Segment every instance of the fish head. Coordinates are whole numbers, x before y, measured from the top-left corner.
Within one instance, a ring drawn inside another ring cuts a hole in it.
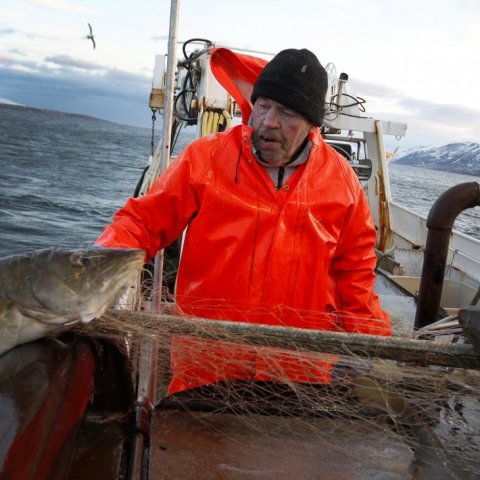
[[[81,321],[85,323],[98,317],[110,306],[111,306],[126,289],[135,282],[143,266],[145,254],[143,250],[135,249],[88,249],[66,250],[48,249],[36,252],[32,257],[31,271],[29,280],[31,292],[40,308],[40,316],[42,310],[49,314],[41,320],[50,323],[65,323],[65,319],[72,321]]]

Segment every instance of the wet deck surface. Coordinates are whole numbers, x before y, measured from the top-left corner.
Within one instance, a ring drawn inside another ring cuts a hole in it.
[[[210,480],[265,479],[285,480],[334,479],[401,479],[410,478],[408,470],[414,456],[401,437],[393,432],[379,435],[375,424],[340,418],[313,418],[270,416],[254,414],[242,415],[171,410],[157,410],[154,415],[152,430],[149,479],[154,480],[166,479],[187,480],[206,479]]]

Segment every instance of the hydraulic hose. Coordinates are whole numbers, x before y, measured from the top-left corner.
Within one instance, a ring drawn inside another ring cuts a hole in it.
[[[202,115],[202,119],[201,136],[203,137],[216,132],[222,131],[231,127],[232,125],[232,120],[231,116],[227,110],[223,110],[222,112],[211,110],[205,110]]]

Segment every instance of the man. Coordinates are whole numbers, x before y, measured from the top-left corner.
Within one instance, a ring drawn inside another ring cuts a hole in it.
[[[313,53],[307,50],[288,49],[281,52],[266,65],[255,84],[251,98],[253,109],[249,125],[238,125],[222,133],[198,140],[185,149],[144,197],[129,200],[95,243],[100,246],[142,248],[149,259],[180,236],[187,226],[176,286],[176,303],[182,313],[201,317],[306,328],[386,335],[391,335],[390,318],[381,309],[377,295],[373,292],[375,256],[373,249],[376,234],[365,195],[357,178],[346,160],[323,141],[318,128],[323,122],[327,85],[327,73]],[[271,355],[227,345],[182,338],[172,346],[174,379],[170,387],[171,392],[226,378],[276,379],[280,373],[267,366]],[[294,381],[304,378],[314,382],[321,369],[305,374],[300,359],[286,357],[282,352],[282,374]],[[243,366],[218,364],[218,358],[230,357],[233,351],[245,361]],[[213,351],[217,352],[211,371],[206,373],[205,362],[186,362],[187,356],[204,360]]]

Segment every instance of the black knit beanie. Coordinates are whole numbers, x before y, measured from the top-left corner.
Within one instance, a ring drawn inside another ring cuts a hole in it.
[[[317,58],[312,52],[306,49],[287,49],[278,53],[263,69],[254,86],[251,99],[253,105],[259,96],[274,100],[302,115],[309,121],[318,126],[322,124],[325,112],[325,99],[328,86],[328,74]]]

